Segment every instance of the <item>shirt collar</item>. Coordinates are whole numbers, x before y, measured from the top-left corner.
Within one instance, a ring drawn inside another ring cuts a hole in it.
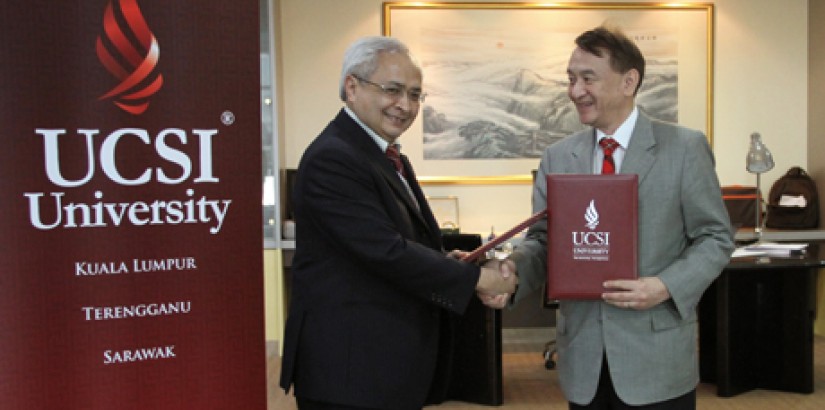
[[[378,146],[383,154],[389,145],[387,141],[382,138],[374,131],[363,123],[357,116],[348,106],[344,106],[345,112],[371,137]],[[400,152],[401,145],[396,143],[395,146]]]
[[[615,139],[623,149],[627,149],[638,116],[638,107],[635,106],[631,113],[619,127],[611,137]],[[608,137],[605,133],[597,129],[596,132],[597,142],[601,141],[604,138]]]

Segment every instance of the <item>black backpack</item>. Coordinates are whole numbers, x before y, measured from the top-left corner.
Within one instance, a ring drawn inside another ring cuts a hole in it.
[[[819,224],[819,209],[817,187],[812,178],[800,167],[792,167],[773,184],[769,192],[767,208],[766,227],[777,229],[808,229],[817,228]],[[790,197],[800,197],[804,199],[805,206],[780,206],[780,200],[783,196]]]

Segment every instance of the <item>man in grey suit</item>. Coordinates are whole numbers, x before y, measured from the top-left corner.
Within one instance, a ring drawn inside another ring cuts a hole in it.
[[[533,212],[554,206],[546,203],[545,175],[557,173],[601,173],[604,155],[599,140],[613,137],[619,146],[612,155],[616,172],[639,175],[639,280],[607,281],[601,300],[561,300],[557,325],[558,367],[560,382],[571,409],[695,409],[698,380],[697,315],[696,308],[701,296],[728,262],[733,246],[729,217],[722,201],[712,153],[706,138],[701,132],[651,119],[635,105],[635,97],[644,75],[644,58],[634,43],[618,30],[599,26],[578,36],[567,70],[569,81],[568,95],[576,107],[581,121],[591,127],[550,146],[543,155],[533,191]],[[546,283],[547,243],[546,219],[531,227],[525,240],[502,266],[518,274],[520,286],[515,296],[516,301]],[[485,302],[492,306],[503,306],[505,298],[490,296]]]

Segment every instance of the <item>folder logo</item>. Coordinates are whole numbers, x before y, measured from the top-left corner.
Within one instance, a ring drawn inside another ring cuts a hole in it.
[[[610,232],[595,231],[599,224],[599,214],[595,205],[595,200],[591,200],[584,213],[585,225],[589,230],[571,232],[572,236],[572,258],[575,260],[600,261],[608,261],[610,253]]]
[[[591,200],[585,212],[584,217],[586,222],[585,226],[591,230],[595,230],[599,223],[599,215],[596,209],[595,204],[595,200]]]
[[[111,99],[116,106],[133,115],[139,115],[145,112],[149,105],[149,99],[160,90],[163,84],[163,76],[157,69],[159,54],[159,48],[157,40],[149,28],[135,0],[113,0],[108,3],[104,11],[103,24],[103,34],[96,39],[96,52],[101,63],[120,83],[97,99],[102,100]]]

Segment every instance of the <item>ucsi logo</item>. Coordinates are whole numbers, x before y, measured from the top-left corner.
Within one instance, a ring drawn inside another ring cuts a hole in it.
[[[585,225],[591,231],[572,232],[572,239],[573,245],[577,247],[586,246],[609,246],[609,232],[599,232],[595,230],[599,224],[599,214],[596,208],[595,200],[591,200],[584,213]]]
[[[163,76],[157,69],[159,54],[158,42],[149,28],[136,0],[113,0],[108,3],[105,9],[103,19],[103,34],[96,39],[96,50],[100,62],[120,83],[99,98],[99,100],[111,99],[116,106],[134,115],[140,115],[148,109],[150,97],[159,91],[163,84]]]
[[[583,232],[572,232],[572,241],[575,246],[609,246],[610,242],[609,238],[610,234],[609,232],[590,232],[587,231]]]

